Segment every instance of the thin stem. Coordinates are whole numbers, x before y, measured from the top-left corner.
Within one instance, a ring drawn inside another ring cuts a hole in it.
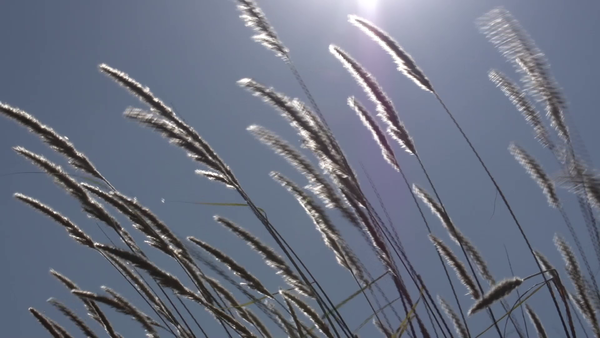
[[[433,93],[465,140],[478,160],[501,197],[503,202],[507,208],[513,220],[517,226],[522,236],[525,241],[534,260],[540,271],[544,271],[536,258],[534,251],[523,229],[507,199],[503,192],[476,150],[469,139],[448,108],[437,93],[434,91]],[[567,338],[571,337],[568,330],[553,291],[548,283],[546,283],[547,288],[551,295],[553,302],[558,313]],[[577,337],[575,331],[572,321],[569,321],[569,324],[573,338]],[[544,281],[548,282],[546,278],[543,274]],[[569,312],[568,306],[566,311]]]
[[[448,230],[454,238],[455,237],[459,245],[467,263],[482,295],[484,294],[484,292],[480,282],[478,276],[473,267],[470,259],[465,249],[460,237],[453,233],[454,228],[449,228]],[[419,154],[415,152],[415,156],[421,168],[425,175],[427,180],[431,187],[433,192],[441,207],[443,211],[446,215],[449,215],[436,188],[432,181],[430,176],[423,163]],[[488,308],[488,313],[500,337],[502,338],[502,334],[498,325],[497,325],[495,317],[492,310]]]

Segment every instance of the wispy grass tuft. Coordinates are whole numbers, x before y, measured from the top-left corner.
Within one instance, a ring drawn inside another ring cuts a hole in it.
[[[461,320],[459,316],[444,299],[438,296],[438,301],[446,314],[450,318],[454,325],[456,332],[460,338],[469,338],[470,336],[468,331]]]
[[[328,338],[332,338],[334,337],[331,331],[324,321],[320,317],[317,312],[313,309],[306,303],[302,300],[291,293],[285,290],[281,290],[280,292],[283,297],[291,303],[292,303],[306,316],[310,319],[321,332]]]
[[[476,300],[482,298],[478,288],[476,283],[473,278],[469,273],[464,265],[456,256],[448,246],[447,246],[439,239],[432,234],[430,234],[429,237],[430,239],[449,266],[453,268],[458,278],[461,282],[467,289],[471,297]]]
[[[540,319],[530,306],[526,303],[526,310],[529,317],[538,334],[538,338],[547,338],[548,336],[544,327]]]
[[[523,116],[527,122],[534,130],[534,136],[539,143],[543,146],[553,150],[555,146],[551,139],[549,134],[544,125],[538,112],[518,86],[502,73],[496,70],[491,70],[489,73],[490,80],[506,95],[516,108]]]
[[[268,49],[273,51],[277,56],[287,61],[289,59],[288,50],[279,39],[273,27],[270,25],[261,9],[258,6],[254,0],[236,0],[238,9],[242,13],[240,16],[246,26],[252,28],[257,34],[251,37],[257,42],[264,46]]]
[[[348,105],[356,112],[363,124],[372,133],[373,137],[379,146],[382,152],[384,159],[397,171],[401,170],[396,159],[392,148],[388,142],[384,134],[379,127],[376,122],[371,115],[361,103],[354,97],[350,97],[348,100]]]
[[[256,237],[241,227],[226,218],[219,216],[214,216],[214,219],[220,224],[228,229],[244,241],[254,250],[263,257],[267,265],[277,270],[277,274],[280,274],[289,285],[295,288],[296,291],[306,296],[313,296],[311,291],[288,265],[283,258],[279,255],[270,247],[262,242]]]
[[[597,319],[596,313],[593,307],[589,295],[589,291],[575,254],[565,240],[557,234],[554,237],[554,241],[557,248],[560,252],[565,262],[565,267],[568,275],[575,289],[575,302],[593,330],[596,336],[600,336],[600,324]]]
[[[350,73],[375,105],[379,116],[388,126],[387,133],[394,139],[409,153],[414,155],[416,151],[415,145],[406,128],[399,118],[395,108],[392,102],[370,73],[369,73],[355,60],[340,48],[334,45],[330,45],[329,50],[342,64]]]
[[[548,201],[549,205],[555,208],[560,208],[560,203],[553,182],[545,172],[540,164],[530,155],[523,149],[512,142],[508,149],[515,158],[526,170],[541,188]]]
[[[494,303],[509,295],[513,291],[517,288],[522,284],[524,280],[518,277],[511,277],[513,278],[506,279],[499,282],[495,285],[485,294],[481,298],[475,302],[469,310],[468,314],[470,316],[490,306]]]
[[[498,7],[490,11],[477,20],[481,30],[490,41],[523,76],[522,80],[525,84],[526,90],[545,105],[547,115],[561,138],[566,141],[570,140],[568,128],[565,121],[564,113],[567,109],[565,100],[561,90],[551,74],[549,65],[544,55],[535,44],[529,35],[505,8]]]
[[[355,15],[349,15],[349,22],[359,28],[368,35],[376,42],[387,52],[388,52],[398,66],[398,70],[415,82],[418,86],[427,91],[432,92],[434,91],[432,86],[428,79],[408,53],[402,49],[400,45],[390,36],[371,22]]]

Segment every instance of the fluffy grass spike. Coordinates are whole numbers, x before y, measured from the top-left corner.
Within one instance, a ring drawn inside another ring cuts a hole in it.
[[[434,92],[432,85],[428,79],[409,54],[403,50],[401,46],[390,36],[371,22],[356,15],[348,15],[349,21],[368,35],[376,42],[391,56],[401,72],[416,83],[421,88],[430,92]]]

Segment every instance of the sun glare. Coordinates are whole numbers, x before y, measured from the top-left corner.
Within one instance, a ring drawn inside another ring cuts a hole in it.
[[[380,0],[358,0],[359,5],[361,9],[366,10],[373,10],[376,8],[379,1]]]

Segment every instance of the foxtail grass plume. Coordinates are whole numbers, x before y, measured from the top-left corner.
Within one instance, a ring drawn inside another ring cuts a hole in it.
[[[267,145],[277,154],[283,157],[308,180],[309,184],[306,188],[310,190],[324,203],[326,208],[333,208],[339,210],[344,218],[350,222],[363,236],[366,236],[356,215],[340,195],[335,187],[342,189],[356,190],[344,183],[353,182],[348,179],[346,180],[335,174],[331,176],[336,185],[331,184],[312,164],[308,159],[301,154],[298,150],[274,133],[263,127],[256,125],[251,125],[247,129],[261,142]],[[324,161],[328,163],[332,160],[318,152],[314,153],[320,163]],[[326,164],[321,164],[322,169]],[[342,167],[341,163],[338,167]]]
[[[289,61],[288,49],[284,46],[282,42],[278,37],[274,29],[267,20],[266,17],[254,0],[237,0],[238,3],[237,8],[242,13],[240,17],[247,27],[252,28],[257,34],[252,37],[254,41],[259,43],[268,49],[273,51],[276,55],[285,61]]]
[[[154,327],[160,327],[160,324],[137,308],[121,295],[116,292],[110,288],[105,286],[101,286],[101,289],[110,295],[114,301],[118,302],[123,309],[127,312],[130,312],[132,317],[141,323],[150,333]],[[152,327],[147,327],[149,323]]]
[[[480,274],[490,285],[494,285],[496,282],[485,260],[479,251],[471,242],[454,224],[442,206],[425,190],[413,183],[413,190],[416,196],[422,200],[440,220],[442,224],[447,231],[451,239],[457,244],[462,247],[466,253],[474,262]]]
[[[470,336],[465,326],[458,315],[446,301],[438,295],[437,299],[440,304],[446,315],[453,323],[456,332],[460,338],[469,338]]]
[[[575,289],[575,293],[574,298],[581,312],[592,328],[596,336],[600,336],[600,324],[598,321],[596,313],[592,305],[587,284],[576,257],[573,251],[561,235],[555,234],[554,241],[557,248],[563,257],[565,264],[565,268],[570,279]]]
[[[389,328],[388,328],[376,317],[372,320],[374,325],[384,336],[385,337],[393,337],[393,333],[391,332]]]
[[[19,154],[26,158],[39,167],[52,177],[58,185],[66,191],[78,201],[86,213],[104,223],[118,233],[125,244],[127,244],[132,250],[141,251],[128,232],[122,227],[118,221],[105,210],[103,206],[89,196],[85,189],[59,166],[40,155],[34,153],[22,147],[14,147],[13,149]]]
[[[360,280],[365,280],[362,271],[356,257],[341,236],[337,228],[330,219],[325,212],[319,205],[315,203],[313,199],[305,193],[294,183],[279,173],[275,172],[271,172],[271,177],[291,193],[305,210],[306,214],[311,218],[317,229],[321,234],[324,242],[334,253],[339,264],[357,275]]]
[[[294,304],[300,311],[314,323],[318,330],[322,333],[328,338],[332,338],[334,337],[329,328],[323,320],[318,314],[315,310],[302,300],[288,291],[284,290],[280,290],[280,294],[287,300]]]
[[[216,318],[227,323],[243,337],[248,337],[255,338],[256,336],[237,320],[229,315],[224,311],[212,305],[202,297],[185,286],[178,278],[159,268],[153,263],[146,258],[134,253],[106,245],[97,243],[96,247],[107,254],[120,258],[131,263],[135,266],[149,273],[160,286],[170,289],[178,295],[189,299],[196,302],[201,305]]]
[[[203,176],[212,181],[219,182],[223,184],[228,188],[230,189],[234,189],[236,187],[234,187],[226,176],[218,172],[207,170],[196,169],[195,172],[197,174]]]
[[[119,211],[122,214],[128,217],[132,222],[133,227],[147,236],[147,240],[145,242],[170,256],[174,256],[175,255],[169,244],[164,237],[159,235],[153,228],[148,221],[123,201],[123,199],[119,198],[120,194],[116,192],[108,193],[95,186],[85,183],[81,183],[81,186],[105,202],[109,204]]]
[[[573,159],[569,165],[569,168],[558,178],[557,182],[572,192],[581,196],[587,199],[592,207],[600,211],[600,175],[588,169],[582,162],[577,159]]]
[[[533,127],[536,140],[543,146],[553,150],[555,146],[551,139],[546,129],[538,112],[518,86],[502,73],[496,70],[491,70],[488,75],[491,81],[503,92],[522,115],[530,126]]]
[[[545,195],[550,206],[554,208],[560,208],[560,203],[553,182],[545,172],[540,164],[522,148],[514,143],[510,143],[509,150],[516,160],[521,164],[540,187]]]
[[[135,198],[128,197],[117,191],[111,193],[129,208],[143,217],[157,234],[170,244],[177,249],[179,253],[183,255],[190,260],[191,260],[186,248],[178,237],[172,232],[170,228],[155,215],[151,210],[144,206]]]
[[[299,338],[298,331],[294,324],[290,323],[277,308],[272,305],[274,304],[268,303],[267,306],[276,319],[279,323],[283,329],[283,330],[289,338]]]
[[[327,135],[319,126],[316,122],[314,113],[305,105],[299,101],[288,97],[251,79],[246,78],[238,81],[238,84],[279,111],[282,116],[287,119],[290,124],[297,132],[302,140],[302,146],[313,152],[318,159],[321,169],[326,172],[347,177],[351,175],[339,161],[339,155],[331,145],[331,142],[327,139]]]
[[[290,314],[298,332],[301,336],[304,336],[303,328],[302,330],[302,325],[295,312],[294,307],[289,299],[284,296],[282,291],[280,288],[279,292],[282,297],[283,298],[289,313]]]
[[[547,115],[558,134],[564,141],[569,142],[570,140],[568,128],[565,121],[564,114],[567,108],[565,98],[550,71],[550,67],[544,55],[535,44],[531,38],[509,11],[499,7],[485,14],[477,20],[481,31],[509,62],[523,75],[522,80],[525,85],[525,89],[539,101],[544,103]]]
[[[209,276],[204,276],[204,280],[219,294],[227,301],[229,308],[233,308],[241,318],[249,324],[253,324],[251,319],[248,315],[247,309],[239,305],[240,304],[232,293],[217,280],[213,278],[207,277]]]
[[[352,75],[368,96],[371,101],[375,104],[378,115],[388,126],[387,132],[393,138],[410,154],[416,154],[416,150],[413,141],[405,127],[400,120],[392,102],[370,73],[369,73],[356,61],[340,48],[334,45],[330,45],[329,50],[343,65]]]
[[[27,128],[32,132],[38,136],[53,149],[67,158],[69,162],[73,167],[93,176],[108,184],[108,182],[95,167],[85,154],[78,151],[73,144],[69,141],[67,137],[60,135],[51,128],[43,124],[34,117],[26,112],[19,109],[0,102],[0,113],[14,120]]]
[[[363,31],[383,48],[392,58],[397,65],[399,70],[410,79],[414,81],[420,88],[430,92],[435,92],[430,82],[421,69],[417,66],[415,62],[409,54],[403,50],[401,46],[388,34],[369,21],[356,15],[349,15],[348,18],[350,23],[351,23]]]
[[[96,294],[88,291],[78,290],[72,290],[71,292],[78,297],[95,301],[95,302],[102,303],[109,306],[118,312],[119,312],[132,317],[139,323],[140,323],[146,332],[146,336],[150,338],[158,337],[158,334],[153,326],[152,320],[149,320],[149,317],[136,308],[128,302],[122,302],[122,297],[116,298],[112,298]]]
[[[548,338],[548,336],[544,327],[540,319],[537,315],[529,305],[530,304],[525,304],[526,307],[526,311],[530,319],[538,334],[538,338]]]
[[[476,300],[480,299],[481,295],[474,279],[467,270],[463,263],[459,260],[449,247],[446,245],[438,238],[432,234],[428,234],[430,239],[440,254],[444,259],[449,266],[453,268],[458,278],[461,282],[467,289],[472,298]]]
[[[15,193],[14,197],[26,204],[37,210],[41,212],[63,226],[68,233],[70,237],[71,237],[81,244],[90,248],[94,248],[94,243],[92,239],[82,230],[75,224],[67,218],[46,205],[37,200],[19,193]]]
[[[99,338],[88,325],[69,308],[65,305],[54,298],[51,298],[47,301],[56,308],[76,326],[77,326],[82,333],[88,338]]]
[[[247,313],[250,318],[255,326],[262,335],[265,338],[272,338],[272,336],[268,328],[267,327],[259,317],[250,310],[247,310]],[[267,310],[263,312],[267,313]]]
[[[197,134],[195,138],[191,138],[187,132],[168,118],[158,116],[158,115],[141,109],[133,108],[128,108],[124,113],[125,117],[135,121],[144,126],[154,130],[164,137],[171,143],[181,148],[186,151],[188,156],[194,160],[201,163],[218,172],[222,172],[222,168],[223,164],[218,157],[206,142]]]
[[[117,337],[113,327],[108,319],[96,303],[93,301],[85,299],[81,299],[89,314],[91,318],[100,324],[105,330],[110,337]],[[66,287],[71,291],[79,289],[77,285],[67,277],[56,271],[51,268],[50,273],[62,283]]]
[[[442,207],[428,192],[419,186],[414,183],[412,187],[414,194],[418,197],[430,208],[431,212],[439,218],[442,224],[446,229],[449,233],[452,239],[458,244],[459,244],[456,234],[458,231],[444,209]]]
[[[99,69],[119,84],[131,92],[135,96],[152,108],[152,112],[171,123],[172,128],[167,128],[159,131],[173,132],[183,136],[174,138],[177,140],[184,140],[182,147],[191,143],[200,150],[194,159],[203,163],[212,169],[214,169],[231,178],[234,177],[228,166],[222,160],[210,145],[197,133],[195,129],[178,117],[176,113],[168,106],[151,92],[149,88],[144,86],[132,78],[127,74],[111,67],[105,64],[100,64]],[[141,123],[145,118],[152,127],[162,120],[153,118],[144,114],[138,114]],[[129,115],[125,115],[135,119],[133,113]],[[166,134],[167,138],[172,141]],[[141,113],[137,110],[136,113]]]
[[[221,266],[216,264],[214,260],[208,259],[198,246],[195,245],[190,242],[185,242],[186,246],[194,258],[202,263],[219,276],[222,280],[227,282],[231,286],[237,289],[242,294],[250,300],[254,301],[254,304],[274,322],[276,322],[274,315],[268,310],[268,306],[257,298],[247,287],[243,287],[239,282],[233,279],[229,273],[224,270]],[[281,328],[281,327],[277,322],[276,324]]]
[[[261,126],[255,125],[251,125],[246,129],[261,142],[268,146],[277,154],[281,156],[305,177],[309,182],[308,188],[323,201],[327,208],[336,208],[340,209],[344,207],[342,200],[338,196],[336,191],[333,187],[318,171],[307,158],[303,155],[295,148],[273,132]]]
[[[474,303],[468,312],[469,317],[470,316],[490,306],[494,303],[502,299],[508,295],[522,284],[524,280],[518,277],[511,277],[513,278],[506,279],[499,282],[495,285],[485,294],[478,300]]]
[[[173,324],[178,325],[177,320],[175,319],[170,311],[158,296],[153,292],[145,281],[141,278],[130,268],[122,261],[114,256],[109,256],[110,261],[117,267],[119,271],[125,275],[128,280],[132,283],[135,288],[139,291],[153,304],[155,309],[168,320]]]
[[[542,268],[542,270],[547,271],[547,276],[556,280],[560,279],[559,278],[557,270],[555,268],[545,256],[540,252],[536,250],[534,252],[536,259],[539,263]],[[556,281],[555,284],[559,290],[561,294],[561,295],[566,296],[566,290],[564,290],[564,286]]]
[[[74,338],[65,328],[56,322],[49,318],[46,319],[50,322],[50,323],[56,330],[56,331],[60,333],[60,338]]]
[[[107,254],[123,260],[132,264],[136,267],[147,272],[160,285],[170,289],[182,296],[189,298],[202,304],[205,304],[206,302],[186,287],[173,275],[161,269],[145,257],[134,253],[111,246],[98,243],[96,243],[95,247],[103,252]]]
[[[282,257],[275,252],[272,248],[265,244],[256,237],[244,229],[233,222],[223,217],[218,216],[214,216],[215,221],[222,225],[247,243],[251,248],[262,256],[267,265],[277,270],[277,274],[280,274],[289,285],[295,288],[296,291],[306,296],[314,297],[312,290],[308,287],[304,283],[289,266]]]
[[[271,294],[265,286],[261,283],[259,279],[249,272],[232,258],[221,251],[206,243],[189,235],[188,240],[199,246],[210,254],[216,259],[225,265],[236,275],[246,282],[249,287],[269,298],[273,298]]]
[[[472,243],[469,239],[467,239],[459,230],[458,234],[460,237],[460,242],[465,251],[476,266],[479,273],[488,283],[491,287],[496,283],[495,279],[490,271],[487,263],[479,251]]]
[[[69,335],[66,337],[63,335],[63,331],[66,332],[65,328],[60,327],[54,322],[31,306],[28,310],[49,333],[55,338],[71,338],[73,337]]]
[[[354,97],[350,97],[348,100],[348,104],[356,113],[359,117],[364,126],[371,132],[373,137],[379,146],[381,150],[384,159],[397,171],[401,170],[398,164],[393,151],[384,134],[379,127],[376,122],[371,115],[361,103]]]

